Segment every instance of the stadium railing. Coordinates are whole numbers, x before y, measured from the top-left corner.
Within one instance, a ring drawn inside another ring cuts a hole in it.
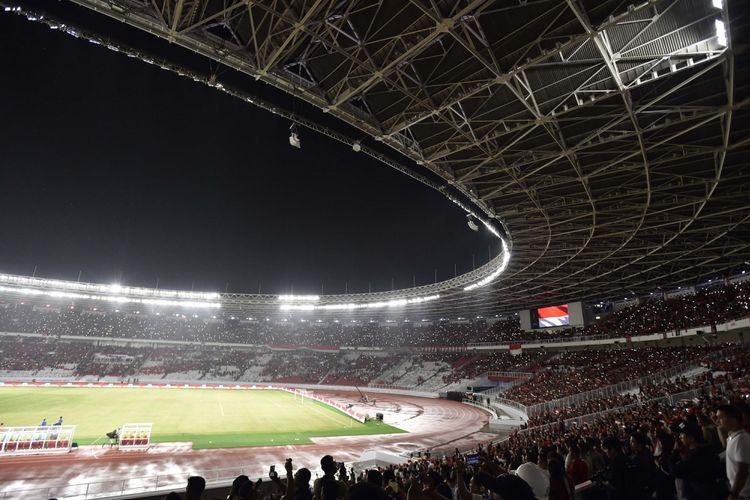
[[[502,346],[508,346],[512,344],[548,344],[557,343],[576,342],[581,341],[613,339],[614,337],[610,335],[602,334],[600,335],[575,336],[540,338],[516,339],[504,341],[490,342],[475,342],[466,344],[467,348]]]
[[[365,387],[376,389],[384,389],[404,391],[412,391],[415,389],[405,386],[396,385],[382,384],[369,384]]]

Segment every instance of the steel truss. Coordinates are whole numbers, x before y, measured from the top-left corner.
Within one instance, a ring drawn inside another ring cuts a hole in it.
[[[446,181],[439,189],[453,188],[471,201],[479,212],[500,222],[507,229],[512,256],[508,270],[491,286],[468,293],[455,292],[432,304],[422,306],[427,317],[488,314],[557,301],[621,296],[624,292],[646,294],[659,286],[713,277],[747,259],[750,247],[750,192],[747,55],[733,47],[732,33],[746,30],[731,17],[740,2],[717,9],[710,0],[653,0],[634,5],[618,0],[415,0],[403,1],[369,0],[69,0],[173,42],[297,96],[352,125],[415,161]],[[722,41],[716,20],[723,22],[728,40]]]

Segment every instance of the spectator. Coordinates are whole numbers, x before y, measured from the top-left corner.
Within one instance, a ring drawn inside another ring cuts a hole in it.
[[[205,479],[200,476],[192,476],[188,478],[186,490],[185,500],[200,500],[201,496],[205,490],[206,484]]]
[[[549,500],[574,500],[574,487],[573,482],[565,471],[563,457],[556,453],[552,453],[548,460],[550,481],[549,485]]]
[[[489,491],[500,496],[503,500],[537,500],[531,487],[524,480],[517,476],[509,474],[502,474],[494,478],[485,472],[480,472],[477,476],[478,482]]]
[[[516,469],[515,474],[526,482],[532,489],[537,500],[547,500],[550,489],[550,473],[546,470],[542,469],[538,464],[538,452],[534,447],[526,451],[524,458],[524,463]]]
[[[567,469],[567,473],[572,482],[573,485],[578,485],[588,480],[589,476],[588,466],[581,458],[581,449],[576,445],[574,444],[569,447],[569,457]]]
[[[679,429],[679,437],[671,457],[671,471],[675,478],[682,480],[682,497],[686,500],[724,500],[727,494],[718,455],[702,442],[703,438],[702,431],[696,420],[689,420],[680,424]]]
[[[393,499],[399,499],[403,491],[400,487],[399,483],[396,478],[395,472],[391,469],[387,469],[383,474],[383,478],[385,485],[385,492],[388,498]]]
[[[250,481],[247,475],[241,475],[234,479],[228,495],[226,500],[239,500],[240,496],[239,492],[241,487],[246,483]],[[175,500],[174,498],[170,500]]]
[[[631,500],[629,484],[630,480],[626,461],[622,451],[622,444],[617,437],[609,436],[602,441],[602,446],[606,453],[608,461],[605,477],[611,500]]]
[[[342,490],[338,481],[331,477],[325,476],[321,477],[319,492],[320,490],[320,500],[334,500],[344,498],[340,495]]]
[[[348,500],[386,500],[386,494],[382,487],[375,483],[370,481],[370,479],[377,479],[373,476],[371,478],[369,472],[380,472],[376,471],[368,471],[368,481],[360,482],[350,488],[349,487]]]
[[[299,468],[293,477],[294,483],[294,493],[293,500],[312,500],[312,493],[310,487],[311,472],[306,468]]]
[[[383,486],[383,476],[381,472],[376,469],[372,469],[367,471],[367,482],[375,485],[382,488]]]
[[[335,500],[329,496],[332,495],[335,489],[336,493],[340,499],[346,499],[348,486],[346,482],[346,470],[343,463],[338,466],[331,455],[325,455],[320,459],[321,468],[324,473],[322,477],[316,479],[313,488],[313,496],[315,500],[323,500],[321,489],[324,483],[332,481],[337,483],[337,487],[329,486],[328,492],[329,497],[324,500]],[[336,480],[337,469],[339,474],[339,480]]]
[[[742,412],[736,406],[728,405],[721,405],[717,411],[718,427],[722,434],[727,436],[726,455],[726,473],[730,488],[729,500],[750,498],[750,481],[748,481],[750,462],[750,435],[744,430]]]
[[[651,496],[654,490],[655,476],[655,467],[653,454],[648,448],[648,438],[640,432],[636,432],[630,435],[630,446],[632,450],[629,462],[630,474],[633,481],[632,488],[634,499],[644,500],[648,500]]]

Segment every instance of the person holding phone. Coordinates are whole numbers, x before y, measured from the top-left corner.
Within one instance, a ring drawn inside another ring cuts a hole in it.
[[[348,495],[347,472],[343,462],[335,462],[332,456],[326,455],[320,459],[321,468],[325,474],[321,477],[316,479],[313,486],[313,496],[314,500],[321,500],[322,485],[327,481],[333,480],[338,482],[338,487],[337,498],[341,500],[345,500]],[[338,481],[336,478],[337,471],[339,476]]]

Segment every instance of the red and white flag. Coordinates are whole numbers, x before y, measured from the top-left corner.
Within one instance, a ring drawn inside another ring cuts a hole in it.
[[[510,354],[514,356],[522,354],[522,344],[518,343],[512,343],[514,344],[510,344],[509,349]]]
[[[566,305],[552,306],[538,309],[539,326],[543,327],[569,326],[568,305]]]

